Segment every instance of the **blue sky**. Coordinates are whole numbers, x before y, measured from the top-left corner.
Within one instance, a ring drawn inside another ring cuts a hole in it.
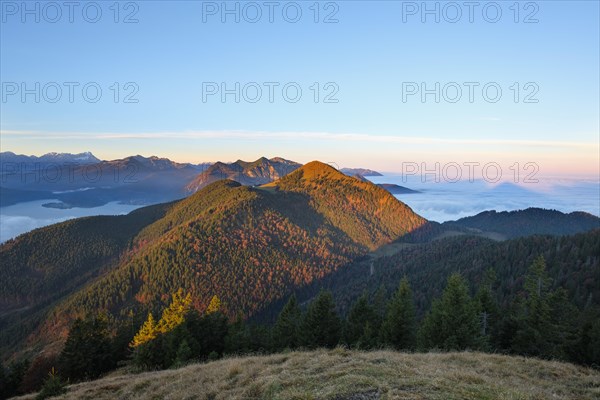
[[[68,8],[61,7],[62,17],[54,24],[55,11],[44,2],[27,2],[29,9],[39,8],[39,23],[33,14],[23,15],[22,3],[2,1],[1,46],[2,111],[0,124],[2,150],[33,155],[53,151],[91,151],[105,160],[135,154],[156,155],[189,162],[253,159],[263,156],[281,156],[303,162],[313,159],[397,171],[401,162],[497,162],[503,166],[535,161],[543,174],[599,175],[599,3],[595,1],[559,1],[519,2],[517,18],[513,1],[497,3],[503,15],[493,24],[496,8],[479,1],[471,23],[464,3],[428,2],[426,7],[440,9],[440,22],[436,24],[434,15],[422,15],[422,2],[366,1],[316,2],[320,14],[315,16],[315,2],[276,2],[271,24],[265,2],[227,2],[227,8],[240,7],[239,23],[229,14],[222,23],[222,2],[180,1],[120,2],[118,17],[112,2],[98,2],[103,14],[95,24],[85,20],[95,18],[95,8],[81,1],[73,13],[74,23],[69,22]],[[206,95],[213,82],[231,89],[240,83],[240,103],[230,93],[222,103],[220,94]],[[440,103],[430,93],[423,102],[419,94],[406,95],[412,83],[432,89],[439,82]],[[85,100],[80,89],[90,81],[103,90],[97,103]],[[46,101],[54,96],[52,83],[44,97],[42,87],[53,81],[64,89],[57,103]],[[21,99],[21,83],[32,90],[39,81],[41,100],[36,104],[33,93]],[[77,82],[71,103],[64,82]],[[458,4],[463,16],[455,23],[445,21],[456,16],[453,4]],[[124,96],[137,89],[136,103],[124,103]],[[474,82],[474,98],[470,103],[465,82]],[[274,96],[270,103],[265,82],[273,82]],[[289,102],[297,86],[303,94],[296,103]],[[256,24],[246,21],[255,17],[256,4],[263,14]],[[296,3],[303,13],[296,24],[286,21],[295,18]],[[262,89],[262,97],[254,104],[255,88],[254,81]],[[491,102],[496,86],[503,91],[497,102]],[[485,84],[492,84],[487,100],[481,91]],[[462,89],[462,98],[454,102],[456,84]],[[286,84],[292,88],[287,101],[281,90]],[[119,88],[119,100],[114,103],[115,81]],[[131,13],[138,23],[122,22]],[[323,23],[328,14],[339,22]],[[324,102],[327,93],[337,102]],[[524,23],[527,16],[539,22]],[[313,98],[319,86],[319,102]]]

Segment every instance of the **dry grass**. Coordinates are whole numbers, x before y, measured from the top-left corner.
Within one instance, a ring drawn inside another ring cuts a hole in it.
[[[195,364],[180,369],[129,375],[115,375],[96,381],[69,386],[69,392],[60,399],[297,399],[325,399],[348,400],[377,399],[540,399],[600,399],[600,372],[569,364],[516,357],[475,353],[408,354],[389,351],[359,352],[339,348],[332,350],[320,350],[312,352],[293,352],[279,355],[230,358],[204,364]]]

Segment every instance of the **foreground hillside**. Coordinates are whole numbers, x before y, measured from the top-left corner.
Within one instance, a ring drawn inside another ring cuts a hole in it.
[[[444,353],[408,354],[389,351],[359,352],[339,348],[330,351],[296,352],[275,355],[225,359],[205,364],[195,364],[179,369],[130,375],[112,376],[99,380],[71,386],[64,399],[266,399],[337,399],[341,400],[394,399],[582,399],[597,399],[600,394],[600,372],[564,363],[480,353]]]

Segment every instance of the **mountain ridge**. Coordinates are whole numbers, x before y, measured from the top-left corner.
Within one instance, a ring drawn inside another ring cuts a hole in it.
[[[19,154],[15,154],[14,152],[7,151],[0,153],[0,163],[7,163],[11,162],[16,163],[54,163],[59,164],[68,163],[91,164],[102,162],[97,158],[89,151],[75,154],[71,153],[66,153],[50,152],[40,156]]]
[[[211,183],[221,179],[228,179],[236,181],[244,185],[255,186],[271,182],[280,178],[287,174],[292,172],[301,166],[301,164],[278,157],[268,159],[264,156],[255,161],[251,162],[240,160],[228,164],[221,162],[216,162],[201,173],[192,181],[186,186],[186,190],[191,193],[195,192]]]
[[[488,210],[469,217],[465,217],[455,221],[449,221],[442,224],[445,228],[464,230],[470,233],[490,232],[499,234],[507,239],[538,234],[569,235],[600,228],[600,218],[589,213],[580,211],[565,213],[552,209],[547,209],[531,207],[523,210],[505,211]],[[530,223],[535,220],[535,224]]]

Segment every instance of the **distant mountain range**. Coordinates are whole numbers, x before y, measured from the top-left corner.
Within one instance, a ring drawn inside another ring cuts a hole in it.
[[[218,162],[212,165],[205,171],[200,174],[190,183],[185,188],[192,193],[214,182],[224,179],[229,179],[247,186],[255,186],[269,183],[282,177],[292,172],[301,167],[301,164],[281,158],[276,158],[268,159],[263,157],[253,162],[248,162],[240,160],[229,164]]]
[[[113,161],[85,162],[72,162],[80,155],[64,156],[57,158],[62,161],[52,164],[8,164],[3,157],[2,173],[0,177],[0,204],[6,206],[33,199],[59,200],[58,206],[62,208],[79,207],[97,207],[112,201],[134,204],[150,204],[174,200],[186,196],[184,186],[200,172],[199,167],[189,164],[179,164],[164,158],[135,156]],[[85,159],[89,161],[97,159],[91,155]]]
[[[0,156],[0,206],[4,207],[23,202],[46,199],[51,200],[43,206],[66,209],[76,207],[98,207],[113,201],[128,204],[155,204],[183,198],[218,180],[229,179],[246,186],[256,186],[272,182],[298,169],[302,164],[279,157],[268,159],[264,157],[252,162],[240,160],[232,163],[219,162],[195,164],[174,162],[166,158],[134,156],[108,161],[101,161],[90,152],[77,154],[63,153],[49,153],[39,157],[35,156],[18,155],[11,152],[2,152]],[[365,176],[382,176],[378,172],[362,168],[342,168],[341,172],[365,181]],[[410,189],[390,184],[381,184],[382,187],[394,194],[416,193]]]
[[[25,155],[18,155],[12,152],[0,152],[0,163],[37,163],[48,164],[52,163],[61,164],[67,163],[90,164],[99,163],[101,160],[95,157],[91,152],[87,152],[76,154],[51,152],[38,157],[33,155],[29,156]]]
[[[4,207],[22,202],[46,199],[59,202],[49,202],[46,206],[60,208],[83,207],[97,207],[112,201],[130,204],[154,204],[183,198],[212,182],[223,179],[232,179],[244,185],[253,186],[271,182],[298,168],[301,164],[281,158],[262,158],[254,162],[239,161],[227,165],[221,162],[196,164],[178,163],[165,158],[145,157],[138,155],[110,161],[101,161],[90,153],[73,154],[63,153],[49,153],[40,157],[17,155],[11,152],[5,152],[0,154],[0,206]]]

